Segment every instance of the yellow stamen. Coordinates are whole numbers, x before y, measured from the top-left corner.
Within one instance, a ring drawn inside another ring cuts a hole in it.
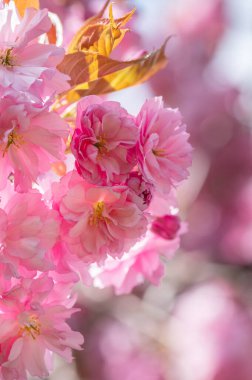
[[[21,334],[25,334],[30,336],[35,340],[37,336],[39,336],[41,333],[41,324],[37,316],[35,315],[31,315],[28,317],[28,321],[20,327],[20,332]]]
[[[13,48],[8,48],[8,49],[0,51],[0,65],[7,67],[13,67],[15,64],[15,59],[12,53]]]
[[[165,157],[166,155],[166,151],[162,149],[153,149],[152,151],[155,156],[160,157]]]
[[[93,207],[93,213],[90,217],[89,220],[89,224],[92,226],[96,226],[102,221],[106,221],[107,219],[107,218],[103,216],[104,207],[105,205],[103,201],[98,201]]]
[[[13,143],[18,149],[23,142],[23,137],[21,135],[17,134],[15,130],[11,130],[13,131],[8,134],[7,142],[3,152],[3,157],[6,154],[9,148]]]
[[[98,142],[94,144],[93,145],[98,148],[99,152],[100,155],[105,154],[109,151],[108,150],[106,146],[106,140],[101,136],[98,138]]]

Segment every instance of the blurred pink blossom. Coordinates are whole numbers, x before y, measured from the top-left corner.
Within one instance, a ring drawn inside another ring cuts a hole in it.
[[[88,349],[90,353],[90,357],[88,361],[88,366],[91,380],[118,380],[119,377],[122,380],[166,380],[164,372],[164,366],[158,352],[155,347],[151,347],[150,343],[142,337],[137,332],[125,325],[112,319],[108,320],[105,319],[97,324],[89,333],[88,342]]]
[[[252,343],[252,322],[250,313],[239,301],[233,290],[228,284],[221,282],[215,282],[196,286],[190,290],[181,295],[176,303],[172,318],[169,324],[168,334],[171,344],[171,369],[175,375],[175,379],[182,380],[250,380],[252,377],[252,365],[251,361]]]

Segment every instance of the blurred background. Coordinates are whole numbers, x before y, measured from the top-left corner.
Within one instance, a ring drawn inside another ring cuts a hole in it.
[[[118,100],[133,113],[137,113],[145,99],[157,95],[162,95],[167,105],[180,108],[191,135],[191,142],[194,148],[194,156],[190,179],[179,189],[179,204],[182,218],[188,222],[188,233],[182,237],[181,249],[174,258],[166,263],[166,276],[158,287],[147,284],[135,288],[131,295],[115,296],[111,289],[81,289],[78,304],[81,310],[72,320],[73,327],[81,331],[85,337],[84,351],[73,354],[76,358],[71,366],[56,359],[56,370],[50,379],[85,380],[252,380],[252,158],[251,126],[252,122],[252,0],[126,0],[116,2],[115,10],[120,14],[136,6],[137,12],[130,25],[131,31],[114,54],[122,60],[136,56],[142,50],[151,50],[160,46],[167,36],[173,35],[166,48],[169,59],[169,65],[146,84],[109,95],[111,99]],[[105,1],[87,0],[41,0],[41,5],[58,14],[64,26],[64,41],[66,45],[85,19],[98,11]]]

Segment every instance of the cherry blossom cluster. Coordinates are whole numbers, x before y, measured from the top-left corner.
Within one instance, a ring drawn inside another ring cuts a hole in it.
[[[0,374],[5,380],[26,379],[30,376],[47,377],[52,369],[52,354],[56,353],[71,361],[71,348],[81,349],[83,338],[81,334],[72,330],[66,321],[78,310],[73,308],[76,298],[72,293],[73,285],[80,280],[85,284],[101,287],[113,285],[117,293],[128,292],[146,278],[157,285],[165,270],[161,258],[170,257],[179,246],[179,237],[185,228],[176,214],[176,186],[188,176],[188,168],[191,163],[191,148],[185,126],[177,109],[165,108],[160,97],[145,102],[137,116],[130,115],[119,103],[92,96],[84,98],[78,103],[75,126],[72,130],[59,112],[53,111],[52,105],[58,94],[68,89],[68,77],[56,69],[64,54],[64,49],[47,43],[44,35],[51,29],[51,23],[47,10],[26,9],[23,17],[20,16],[12,0],[8,5],[0,6],[0,230],[0,326]],[[67,167],[61,178],[51,170],[55,163]]]
[[[61,242],[68,252],[68,257],[72,257],[72,253],[91,264],[90,271],[94,284],[101,287],[113,285],[117,293],[130,292],[135,285],[141,283],[146,278],[157,285],[164,272],[164,266],[159,257],[170,257],[179,247],[179,235],[185,231],[185,225],[180,223],[177,213],[176,193],[175,189],[179,182],[186,178],[191,161],[191,147],[188,141],[188,134],[178,109],[165,108],[161,98],[147,100],[136,117],[132,116],[116,102],[103,100],[96,96],[90,96],[78,102],[76,126],[71,141],[71,149],[74,156],[76,169],[62,178],[60,184],[53,185],[54,201],[64,221],[62,225],[63,230]]]
[[[60,237],[60,217],[50,204],[34,186],[37,182],[39,177],[49,171],[54,160],[64,160],[65,141],[69,132],[68,124],[56,113],[49,110],[54,96],[68,88],[67,77],[58,71],[56,67],[64,55],[64,50],[54,45],[40,43],[40,37],[50,29],[51,23],[46,10],[37,11],[31,8],[26,9],[23,19],[20,17],[14,3],[10,2],[8,6],[2,6],[0,10],[0,188],[0,264],[1,270],[0,289],[1,293],[0,302],[0,377],[4,379],[26,379],[28,375],[42,377],[47,377],[52,366],[52,353],[56,352],[69,361],[71,360],[71,348],[80,349],[84,339],[79,332],[72,331],[66,320],[77,310],[72,307],[76,299],[71,294],[72,282],[57,278],[57,272],[52,256],[52,249]]]

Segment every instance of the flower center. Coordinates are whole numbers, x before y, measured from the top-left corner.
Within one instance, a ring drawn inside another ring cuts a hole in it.
[[[166,153],[164,149],[153,149],[152,151],[155,156],[160,157],[165,157],[166,155]]]
[[[37,316],[35,315],[29,315],[27,322],[24,323],[20,328],[20,332],[23,334],[30,336],[35,340],[37,336],[39,336],[41,333],[41,324]]]
[[[103,216],[103,212],[104,208],[105,205],[103,201],[98,201],[93,207],[93,214],[90,216],[89,221],[90,226],[96,226],[102,221],[106,221],[107,219],[107,218]]]
[[[23,139],[22,135],[19,135],[14,128],[8,135],[7,137],[7,141],[3,151],[3,157],[7,152],[8,150],[11,145],[15,145],[18,148],[20,148],[20,145],[24,142]]]
[[[0,51],[0,65],[7,67],[13,67],[15,63],[15,59],[12,53],[12,48],[7,48],[9,49],[1,50]]]
[[[99,154],[103,155],[101,154],[105,154],[109,151],[108,150],[106,146],[106,141],[101,135],[98,139],[98,141],[94,144],[93,145],[98,149],[99,153]]]

